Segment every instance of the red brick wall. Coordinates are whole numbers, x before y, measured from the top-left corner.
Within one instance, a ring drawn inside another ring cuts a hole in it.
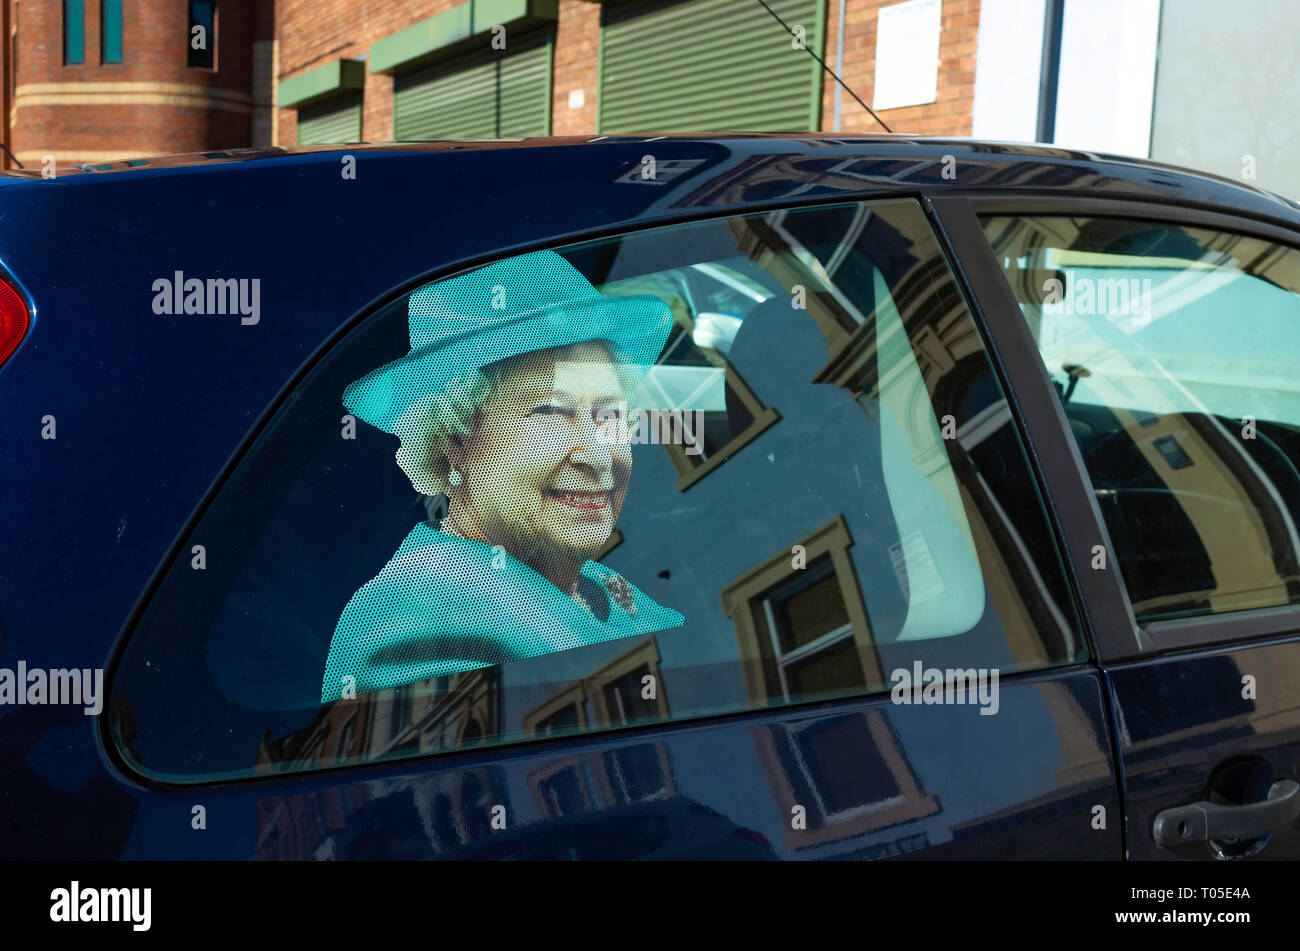
[[[554,55],[552,135],[595,134],[597,114],[597,71],[601,9],[600,4],[574,0],[561,0]],[[579,108],[571,109],[569,103],[571,91],[579,89],[583,91],[584,104]]]
[[[283,0],[278,4],[279,74],[281,82],[337,58],[357,58],[366,53],[372,43],[458,4],[462,0],[387,0],[372,7],[349,0]],[[593,133],[596,120],[596,82],[601,4],[579,0],[561,0],[554,55],[552,133],[557,135]],[[393,77],[367,74],[363,105],[363,138],[367,141],[387,141],[393,138],[392,117]],[[278,143],[285,146],[296,143],[296,109],[277,109]],[[569,109],[569,92],[575,89],[583,89],[585,104],[577,109]]]
[[[17,13],[19,52],[18,90],[35,83],[161,82],[213,87],[250,94],[252,41],[273,34],[278,41],[277,80],[283,81],[336,58],[360,58],[376,41],[458,4],[459,0],[221,0],[217,71],[189,69],[186,60],[186,4],[180,0],[127,0],[124,4],[124,64],[99,64],[99,1],[86,0],[86,65],[62,66],[62,0],[1,0]],[[87,105],[23,105],[10,136],[15,152],[139,152],[196,151],[250,143],[250,116],[243,112],[156,103],[109,104],[101,101]],[[882,115],[896,131],[924,134],[970,135],[980,0],[943,0],[938,102],[888,111]],[[597,62],[601,5],[587,0],[561,0],[554,56],[552,131],[555,135],[593,134],[597,115]],[[897,0],[847,0],[845,63],[835,62],[839,0],[827,0],[825,58],[870,105],[873,84],[878,9]],[[392,77],[366,74],[363,135],[368,142],[392,140]],[[881,129],[847,93],[842,96],[843,131],[877,131]],[[279,145],[296,142],[296,109],[275,109]],[[832,130],[835,82],[824,76],[822,130]],[[570,93],[582,89],[583,105],[570,109]]]
[[[942,0],[937,102],[883,111],[878,113],[894,132],[940,135],[967,136],[971,135],[980,0]],[[872,107],[878,10],[899,0],[847,0],[845,23],[844,64],[836,63],[839,0],[828,0],[826,43],[823,59],[867,105]],[[841,92],[841,132],[884,132],[883,128],[848,94]],[[827,74],[823,82],[822,130],[833,130],[835,80]]]
[[[279,65],[278,80],[282,82],[338,58],[358,58],[367,53],[372,43],[457,5],[462,0],[379,0],[375,2],[352,0],[281,0],[277,6],[277,37],[279,41]],[[372,142],[392,140],[392,77],[367,73],[363,103],[363,139]],[[277,108],[278,144],[284,146],[296,144],[297,110]]]
[[[103,97],[115,94],[99,84],[124,82],[173,83],[231,91],[247,97],[251,90],[252,0],[221,0],[216,41],[216,69],[188,68],[188,5],[174,0],[129,0],[123,3],[123,63],[100,64],[100,5],[98,0],[85,0],[85,64],[63,66],[63,5],[61,0],[6,0],[17,19],[18,60],[16,121],[11,131],[11,148],[17,153],[47,152],[60,154],[59,165],[69,163],[68,153],[133,152],[144,154],[205,150],[246,145],[249,137],[249,112],[152,102],[110,103]],[[24,86],[47,83],[82,84],[95,101],[89,104],[23,104]],[[161,91],[136,88],[133,93],[161,96]]]
[[[277,35],[280,41],[279,80],[285,80],[336,57],[355,58],[365,54],[373,42],[456,5],[461,0],[387,0],[373,6],[349,0],[281,0],[277,5]],[[897,131],[921,134],[970,135],[980,0],[942,0],[938,102],[886,111],[881,116]],[[597,111],[597,61],[601,4],[586,0],[561,0],[554,58],[552,131],[553,135],[594,134]],[[848,0],[844,64],[835,63],[839,1],[827,0],[825,59],[870,106],[874,81],[877,15],[880,8],[898,0]],[[370,142],[392,139],[392,78],[368,74],[365,88],[363,137]],[[842,131],[854,132],[883,130],[847,93],[842,94]],[[290,145],[296,141],[296,110],[277,109],[279,144]],[[835,81],[826,76],[823,82],[822,130],[832,130]],[[570,92],[583,89],[583,106],[569,109]]]

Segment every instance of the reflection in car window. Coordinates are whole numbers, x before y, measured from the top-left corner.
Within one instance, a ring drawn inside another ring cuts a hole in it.
[[[270,419],[200,519],[127,642],[110,699],[118,747],[142,773],[178,781],[197,781],[423,754],[888,691],[900,668],[1027,670],[1084,657],[1063,575],[1009,410],[948,267],[916,201],[894,200],[762,213],[663,227],[505,259],[424,285],[379,309],[321,358]],[[560,806],[577,790],[558,772],[544,793]]]
[[[1300,251],[1253,237],[1161,223],[1107,218],[986,218],[985,228],[1008,275],[1061,399],[1095,490],[1137,619],[1147,621],[1300,603],[1300,393],[1295,372],[1300,350]]]

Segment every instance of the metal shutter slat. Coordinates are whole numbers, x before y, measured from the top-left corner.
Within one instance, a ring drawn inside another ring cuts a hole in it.
[[[542,136],[549,134],[549,111],[551,91],[550,62],[550,38],[526,40],[515,50],[478,52],[398,80],[394,95],[394,135],[397,140]]]
[[[362,137],[362,101],[359,95],[345,97],[342,101],[333,101],[317,106],[312,106],[299,110],[297,144],[339,144],[360,142]]]
[[[792,48],[790,35],[759,5],[731,0],[695,0],[670,6],[646,4],[615,11],[603,29],[599,129],[601,133],[701,131],[742,128],[757,131],[795,131],[809,129],[815,120],[814,92],[820,92],[816,61],[805,51]],[[803,24],[809,46],[818,53],[823,40],[818,33],[818,17],[825,0],[771,0],[769,6],[790,25]]]

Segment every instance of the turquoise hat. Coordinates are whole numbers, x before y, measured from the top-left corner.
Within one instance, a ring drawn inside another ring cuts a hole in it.
[[[606,340],[613,346],[616,362],[627,367],[635,383],[654,365],[672,329],[673,317],[667,304],[650,295],[604,296],[575,267],[554,251],[540,251],[513,257],[443,281],[423,286],[410,294],[408,309],[411,352],[351,383],[343,394],[343,403],[353,415],[389,433],[406,410],[420,397],[441,391],[451,380],[498,360],[533,351],[594,340]]]

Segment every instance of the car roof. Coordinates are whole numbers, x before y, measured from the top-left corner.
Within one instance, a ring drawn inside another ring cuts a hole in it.
[[[797,195],[906,192],[945,193],[1006,193],[1134,199],[1218,209],[1300,225],[1300,204],[1260,188],[1223,177],[1139,158],[1083,151],[1052,145],[899,134],[735,133],[577,136],[227,149],[58,168],[53,181],[81,186],[113,180],[175,174],[227,174],[233,170],[338,163],[340,153],[365,158],[427,155],[432,163],[447,153],[493,151],[497,158],[527,164],[536,160],[536,150],[584,150],[641,144],[663,171],[657,183],[691,185],[686,193],[675,187],[673,206],[680,209],[786,200]],[[42,179],[41,169],[0,172],[0,188]]]

